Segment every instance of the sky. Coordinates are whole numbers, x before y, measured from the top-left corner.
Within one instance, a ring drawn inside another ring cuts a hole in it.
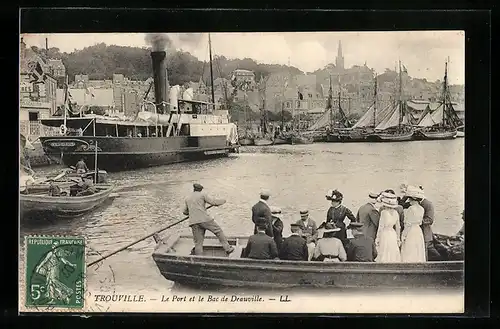
[[[213,54],[222,55],[228,58],[251,58],[259,63],[292,65],[307,73],[324,67],[329,63],[335,63],[339,41],[341,42],[346,67],[366,64],[378,73],[383,73],[387,67],[393,69],[399,59],[407,69],[410,76],[434,81],[443,78],[445,61],[449,56],[449,83],[454,84],[465,84],[465,35],[463,31],[402,31],[400,32],[299,32],[233,33],[211,33],[212,47]],[[143,33],[80,33],[76,34],[23,34],[24,42],[29,46],[45,47],[45,38],[48,38],[49,47],[57,47],[63,52],[70,52],[100,43],[124,46],[148,47],[150,38]],[[171,46],[189,52],[201,60],[208,60],[208,33],[167,33]]]

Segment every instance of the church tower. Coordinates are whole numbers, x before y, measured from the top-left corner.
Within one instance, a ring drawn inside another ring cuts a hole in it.
[[[344,59],[342,51],[342,45],[340,40],[339,42],[338,49],[338,53],[336,59],[336,68],[342,70],[344,70]]]

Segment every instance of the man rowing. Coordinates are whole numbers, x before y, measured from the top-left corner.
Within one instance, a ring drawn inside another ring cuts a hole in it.
[[[222,206],[227,200],[214,198],[203,192],[203,186],[198,183],[193,183],[193,193],[185,200],[185,204],[183,214],[189,216],[189,226],[191,227],[195,246],[194,251],[195,255],[203,255],[203,244],[206,230],[210,231],[217,237],[228,255],[232,253],[235,249],[229,245],[228,241],[219,225],[215,221],[207,212],[206,204],[213,206]]]

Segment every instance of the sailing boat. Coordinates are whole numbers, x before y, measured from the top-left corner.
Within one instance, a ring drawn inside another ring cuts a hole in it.
[[[301,132],[301,124],[300,119],[301,115],[301,111],[299,108],[298,121],[297,128],[295,129],[292,128],[292,131],[290,136],[289,139],[290,144],[294,145],[295,144],[310,144],[314,142],[313,138],[302,133]],[[293,110],[292,115],[292,123],[296,122],[295,121],[295,110]],[[298,92],[299,98],[298,96],[299,101],[301,98],[301,94],[302,93]]]
[[[269,127],[268,124],[266,106],[266,96],[265,92],[266,84],[266,80],[263,78],[261,78],[259,89],[259,93],[263,94],[262,101],[261,117],[260,134],[254,140],[254,146],[266,146],[273,145],[273,138],[274,136],[272,132],[269,135],[268,131]]]
[[[418,129],[415,133],[415,139],[428,140],[453,139],[457,137],[458,132],[457,128],[463,128],[463,124],[454,110],[451,100],[451,96],[448,87],[448,82],[447,69],[448,61],[445,64],[445,74],[443,84],[443,90],[440,104],[436,109],[432,110],[430,106],[427,107],[417,125]]]
[[[365,137],[364,135],[360,135],[357,130],[352,130],[352,124],[346,115],[342,108],[341,101],[341,93],[340,78],[339,81],[338,106],[338,113],[340,116],[340,122],[334,122],[335,119],[333,111],[332,99],[333,95],[332,87],[330,78],[330,83],[329,100],[328,104],[330,111],[329,110],[330,120],[330,128],[326,135],[327,142],[353,142],[364,141]]]
[[[385,118],[376,126],[374,132],[367,136],[366,141],[381,142],[409,141],[413,139],[414,130],[410,123],[407,113],[408,113],[406,101],[403,99],[402,80],[401,62],[399,62],[399,99],[388,107],[389,112]]]

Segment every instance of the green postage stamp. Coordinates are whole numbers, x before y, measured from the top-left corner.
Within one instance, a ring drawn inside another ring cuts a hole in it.
[[[25,270],[26,277],[25,294],[26,298],[25,307],[40,307],[83,308],[85,295],[85,239],[80,237],[61,237],[39,236],[28,236],[25,241]]]

